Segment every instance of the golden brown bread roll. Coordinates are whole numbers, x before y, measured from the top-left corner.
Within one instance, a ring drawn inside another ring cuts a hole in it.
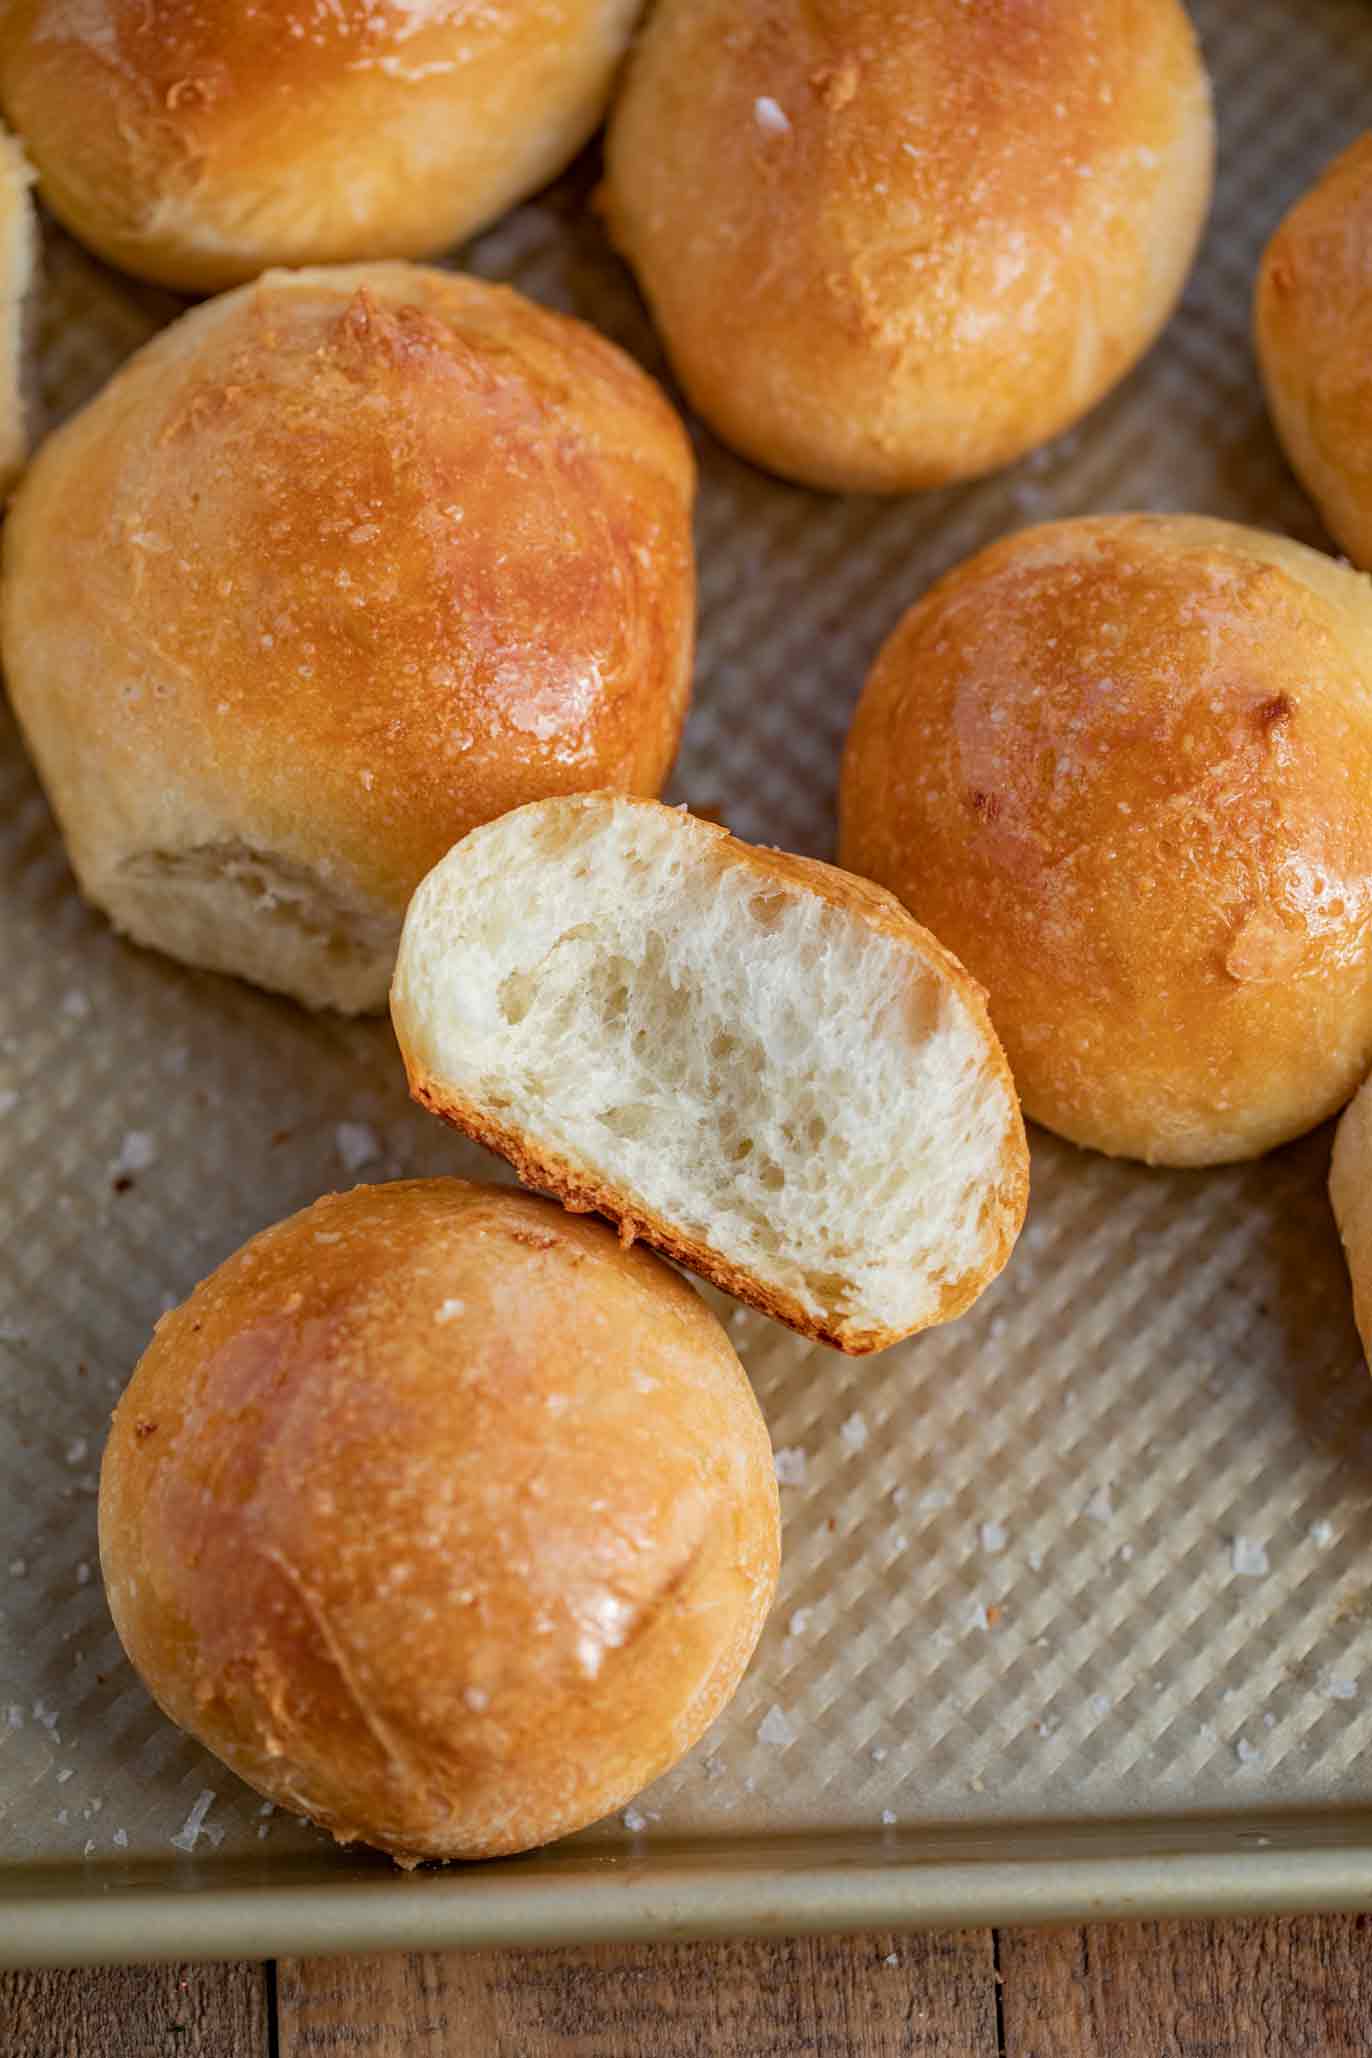
[[[687,394],[726,442],[765,467],[821,488],[887,491],[936,486],[1003,466],[1067,426],[1103,397],[1156,337],[1181,291],[1209,201],[1213,140],[1208,81],[1179,0],[921,0],[657,0],[610,119],[603,204],[613,239],[636,273]]]
[[[1372,566],[1372,217],[1372,133],[1352,144],[1287,214],[1263,253],[1255,301],[1255,341],[1271,412],[1289,461],[1315,502],[1332,536],[1358,565]]]
[[[414,1098],[512,1162],[523,1178],[578,1208],[594,1208],[769,1315],[852,1354],[868,1353],[965,1311],[1005,1265],[1026,1214],[1029,1164],[1015,1087],[976,981],[886,893],[823,863],[749,845],[681,809],[605,793],[532,803],[471,834],[425,878],[407,912],[392,993],[392,1016]]]
[[[383,1005],[404,907],[419,878],[471,826],[535,796],[607,785],[655,793],[673,758],[688,695],[693,632],[692,459],[681,426],[651,379],[589,328],[473,278],[400,265],[276,275],[195,310],[150,342],[91,404],[44,446],[17,496],[5,533],[2,646],[9,691],[85,892],[136,940],[319,1004],[355,1011]]]
[[[1365,1082],[1341,1117],[1336,1130],[1329,1179],[1330,1198],[1344,1248],[1352,1284],[1355,1316],[1365,1353],[1372,1359],[1372,1082]]]
[[[893,889],[983,981],[1028,1115],[1081,1144],[1158,1163],[1203,1164],[1253,1156],[1316,1125],[1346,1100],[1372,1061],[1372,592],[1365,577],[1289,540],[1201,518],[1129,516],[1060,522],[1005,538],[947,575],[905,616],[877,659],[849,737],[841,780],[842,860]]]
[[[38,257],[38,230],[31,194],[33,173],[17,140],[0,128],[0,492],[7,490],[22,470],[27,457],[29,403],[26,348]]]
[[[186,291],[211,291],[249,279],[270,266],[426,255],[452,245],[539,187],[572,158],[600,118],[640,0],[539,0],[533,5],[477,5],[465,0],[236,0],[8,0],[0,15],[0,106],[29,146],[47,203],[75,234],[111,263]]]
[[[723,1329],[687,1284],[648,1253],[620,1250],[610,1230],[527,1195],[450,1180],[404,1182],[330,1197],[254,1238],[161,1322],[115,1413],[100,1480],[101,1559],[111,1610],[128,1655],[165,1711],[270,1799],[400,1859],[493,1857],[553,1840],[620,1806],[691,1747],[731,1697],[756,1643],[775,1587],[779,1516],[767,1429]]]

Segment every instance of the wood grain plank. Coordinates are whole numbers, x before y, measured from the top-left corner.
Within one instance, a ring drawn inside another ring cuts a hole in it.
[[[1372,2048],[1372,1917],[1309,1917],[1289,1919],[1184,1923],[1107,1924],[1045,1931],[1006,1930],[997,1937],[1003,1998],[1005,2058],[1303,2058],[1364,2058]]]
[[[745,1940],[693,1945],[633,1945],[520,1952],[281,1962],[277,1982],[279,2058],[340,2058],[363,2051],[371,2058],[698,2058],[996,2058],[997,2036],[991,1933]]]
[[[58,1971],[0,1972],[0,2048],[7,2058],[269,2058],[268,1979],[264,1966],[242,1963],[221,1965],[162,1965]]]

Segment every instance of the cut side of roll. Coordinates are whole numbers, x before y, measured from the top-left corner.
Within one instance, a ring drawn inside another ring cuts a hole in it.
[[[1005,1264],[1027,1207],[1028,1161],[1017,1096],[980,989],[962,967],[881,888],[817,862],[750,846],[681,809],[600,793],[530,804],[470,833],[421,883],[406,918],[392,996],[392,1014],[414,1098],[512,1162],[521,1177],[577,1210],[596,1210],[749,1303],[808,1335],[861,1354],[964,1311]]]

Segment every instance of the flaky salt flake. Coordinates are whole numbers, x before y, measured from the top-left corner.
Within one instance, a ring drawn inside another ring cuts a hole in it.
[[[1101,1486],[1094,1491],[1086,1505],[1085,1512],[1088,1518],[1103,1524],[1111,1522],[1115,1513],[1109,1487]]]
[[[381,1155],[381,1142],[372,1126],[364,1122],[343,1121],[337,1124],[335,1130],[335,1145],[337,1153],[347,1171],[354,1172]]]
[[[892,1967],[898,1966],[900,1961],[898,1952],[892,1951],[884,1956],[882,1961],[885,1966]]]
[[[149,1132],[140,1130],[129,1130],[123,1137],[119,1151],[111,1166],[111,1176],[118,1178],[145,1171],[156,1161],[157,1151],[155,1140]]]
[[[754,116],[758,126],[768,133],[778,135],[791,133],[792,124],[779,103],[770,95],[757,96],[754,102]]]
[[[785,1486],[802,1486],[806,1483],[807,1467],[807,1453],[800,1447],[778,1448],[774,1453],[774,1469],[778,1484]]]
[[[879,1764],[884,1763],[889,1753],[886,1748],[878,1745],[872,1747],[869,1754],[872,1762]]]
[[[1234,1746],[1235,1755],[1241,1765],[1248,1765],[1257,1760],[1260,1754],[1258,1748],[1244,1737],[1240,1736],[1236,1740]]]
[[[1357,1682],[1354,1678],[1338,1676],[1329,1678],[1326,1691],[1330,1698],[1347,1701],[1353,1700],[1357,1694]]]
[[[647,1828],[647,1818],[637,1807],[631,1806],[624,1810],[622,1818],[625,1828],[633,1834],[638,1834]]]
[[[1008,1533],[1005,1527],[997,1521],[987,1521],[980,1524],[979,1533],[981,1548],[989,1554],[997,1554],[1005,1550],[1008,1542]]]
[[[778,1704],[773,1704],[765,1714],[756,1732],[759,1741],[770,1746],[785,1747],[795,1741],[797,1732],[791,1720]]]
[[[115,1846],[121,1848],[127,1848],[129,1840],[127,1831],[123,1827],[115,1829],[112,1836],[112,1841]]]
[[[1328,1548],[1334,1540],[1334,1531],[1332,1523],[1326,1519],[1321,1518],[1311,1524],[1308,1533],[1311,1541],[1320,1549]]]
[[[840,1438],[846,1449],[856,1453],[864,1449],[868,1441],[869,1432],[864,1419],[860,1413],[855,1411],[842,1424],[839,1432]]]
[[[58,1784],[65,1783],[75,1776],[75,1768],[67,1767],[62,1769],[56,1774]]]
[[[1246,1577],[1261,1577],[1266,1575],[1270,1569],[1266,1550],[1262,1543],[1242,1535],[1236,1535],[1233,1540],[1231,1554],[1232,1569],[1235,1575]]]
[[[789,1619],[788,1626],[788,1634],[797,1637],[803,1635],[807,1630],[813,1611],[807,1607],[794,1610]]]
[[[83,1852],[83,1857],[89,1857],[94,1854],[96,1847],[94,1839],[87,1839],[84,1845]]]
[[[444,1300],[435,1311],[434,1320],[436,1324],[445,1325],[461,1316],[465,1311],[465,1302],[457,1297]]]
[[[169,1839],[172,1846],[188,1853],[194,1850],[204,1826],[206,1818],[216,1799],[215,1790],[201,1790],[180,1830]]]
[[[881,1811],[881,1821],[882,1825],[887,1827],[894,1826],[897,1821],[897,1816],[893,1810],[886,1808]]]

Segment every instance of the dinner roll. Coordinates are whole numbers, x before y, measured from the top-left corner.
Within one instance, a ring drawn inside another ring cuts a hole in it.
[[[778,1574],[778,1507],[768,1434],[742,1369],[721,1327],[687,1283],[647,1253],[621,1250],[609,1230],[528,1195],[451,1180],[411,1181],[332,1196],[255,1237],[160,1323],[115,1413],[100,1480],[100,1551],[110,1609],[129,1657],[163,1710],[269,1799],[406,1862],[505,1855],[560,1837],[614,1810],[691,1748],[731,1697],[759,1636]]]
[[[1028,1114],[1080,1144],[1153,1162],[1190,1166],[1251,1157],[1310,1128],[1345,1102],[1372,1062],[1372,597],[1367,579],[1296,543],[1226,523],[1190,517],[1126,516],[1051,523],[1001,540],[946,576],[907,614],[881,652],[858,709],[842,768],[841,849],[844,862],[891,887],[982,979]]]
[[[767,1314],[850,1353],[869,1352],[964,1311],[1004,1265],[1026,1212],[1028,1165],[1019,1105],[979,987],[888,895],[821,863],[751,847],[682,810],[601,794],[533,804],[470,835],[421,884],[405,921],[391,1008],[414,1097],[513,1163],[522,1177],[578,1209],[596,1209]]]
[[[0,128],[0,493],[9,488],[22,469],[28,454],[29,385],[26,348],[32,315],[31,296],[35,286],[38,260],[38,230],[31,195],[32,171],[18,142]]]
[[[1331,534],[1356,563],[1372,567],[1372,273],[1367,256],[1372,244],[1372,133],[1359,138],[1288,213],[1269,242],[1261,262],[1255,302],[1255,341],[1273,418],[1290,463],[1315,502]]]
[[[417,881],[467,828],[539,794],[608,786],[655,793],[671,764],[689,692],[694,596],[690,527],[694,469],[684,432],[654,383],[585,326],[468,277],[400,265],[276,275],[193,311],[150,342],[86,409],[43,446],[17,497],[4,535],[3,652],[10,693],[86,894],[135,940],[318,1004],[353,1011],[383,1006],[403,909]]]
[[[1329,1181],[1330,1198],[1346,1254],[1353,1290],[1354,1310],[1365,1353],[1372,1357],[1372,1082],[1365,1082],[1342,1116],[1336,1129]]]
[[[603,204],[613,239],[636,273],[688,396],[725,441],[763,466],[815,487],[894,492],[960,481],[1006,464],[1076,421],[1125,374],[1159,333],[1181,291],[1209,202],[1214,144],[1208,83],[1188,19],[1178,0],[922,0],[657,0],[609,123]]]
[[[9,0],[0,13],[0,104],[31,150],[47,205],[74,233],[107,260],[135,274],[188,291],[212,291],[249,279],[269,266],[426,255],[470,234],[546,182],[574,156],[600,118],[640,0],[537,0],[534,5],[476,5],[458,0],[217,0],[207,7],[169,0]]]

